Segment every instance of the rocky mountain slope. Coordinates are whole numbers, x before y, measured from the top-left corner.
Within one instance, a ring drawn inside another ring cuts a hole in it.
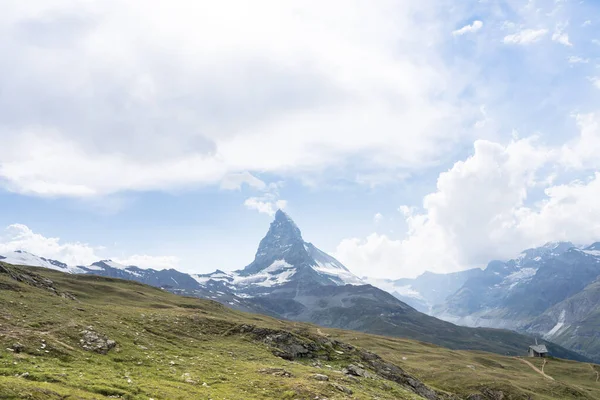
[[[596,365],[553,359],[544,366],[548,379],[520,359],[481,352],[457,352],[420,342],[324,328],[231,310],[214,301],[178,296],[137,282],[86,274],[68,274],[43,268],[17,267],[0,263],[0,399],[86,399],[117,398],[134,400],[207,398],[218,399],[386,399],[423,400],[571,399],[588,400],[600,398],[596,377],[600,368]]]
[[[582,249],[575,247],[572,243],[559,242],[524,251],[519,257],[506,262],[492,261],[482,273],[467,280],[462,287],[446,299],[445,303],[433,309],[433,315],[452,322],[468,326],[504,328],[543,336],[569,348],[595,358],[600,358],[600,346],[595,342],[599,339],[591,332],[598,331],[599,321],[595,316],[600,310],[600,305],[597,301],[597,280],[600,276],[600,242]]]
[[[113,278],[128,279],[162,288],[177,294],[213,299],[237,310],[254,312],[295,321],[311,322],[326,327],[340,328],[427,341],[455,349],[475,349],[515,355],[522,354],[534,340],[529,337],[509,331],[490,329],[474,329],[458,326],[421,313],[388,293],[371,285],[366,285],[338,261],[304,240],[300,230],[287,214],[279,210],[266,235],[260,242],[254,261],[241,270],[230,272],[217,271],[202,275],[189,275],[173,270],[158,271],[122,265],[108,260],[95,263],[89,266],[81,266],[66,272],[100,275]],[[548,342],[555,356],[576,359],[584,358]]]
[[[581,291],[574,295],[556,304],[524,326],[523,330],[531,334],[540,335],[550,340],[554,341],[591,358],[598,359],[600,355],[600,281],[599,278]]]

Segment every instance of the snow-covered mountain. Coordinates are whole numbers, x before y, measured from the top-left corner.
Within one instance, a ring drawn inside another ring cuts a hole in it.
[[[420,312],[399,299],[376,287],[368,284],[354,275],[338,261],[304,240],[300,230],[287,214],[279,210],[265,237],[261,240],[254,260],[245,268],[231,272],[218,271],[208,274],[188,274],[171,269],[157,270],[122,265],[110,260],[99,261],[87,266],[70,267],[58,261],[44,259],[25,252],[17,252],[1,255],[4,262],[45,267],[69,273],[93,274],[137,281],[179,294],[212,299],[234,309],[264,314],[285,319],[315,323],[323,326],[356,330],[378,334],[404,337],[426,341],[457,349],[474,349],[515,354],[515,342],[525,349],[531,338],[507,331],[483,330],[457,326]],[[484,281],[490,275],[510,286],[516,281],[525,282],[532,277],[526,268],[534,268],[524,259],[546,256],[534,253],[514,262],[518,265],[491,265],[488,272],[469,271],[449,276],[426,274],[411,281],[401,280],[392,282],[392,287],[401,288],[410,294],[433,302],[443,298],[466,279],[458,293],[473,282]],[[591,254],[596,248],[576,251],[586,257],[596,257]],[[561,348],[553,347],[553,355],[561,356]]]
[[[208,298],[219,301],[231,307],[244,310],[272,314],[248,300],[257,296],[263,296],[278,290],[296,285],[307,286],[317,285],[321,286],[360,285],[365,284],[337,260],[304,240],[299,229],[290,217],[280,209],[276,214],[267,234],[260,243],[255,259],[250,265],[238,271],[226,272],[219,270],[209,274],[188,274],[172,269],[155,270],[123,265],[111,260],[102,260],[86,266],[70,266],[59,261],[47,259],[24,251],[18,251],[0,254],[0,261],[17,265],[25,265],[49,268],[67,273],[92,274],[136,281],[165,289],[175,293]]]
[[[0,261],[10,264],[19,265],[26,265],[47,268],[67,273],[83,273],[83,270],[78,267],[69,266],[62,262],[37,256],[31,253],[20,250],[7,252],[0,255]]]
[[[304,241],[300,230],[294,222],[285,212],[278,210],[265,237],[261,240],[253,262],[240,271],[226,272],[219,270],[209,274],[192,275],[201,286],[207,288],[234,291],[238,296],[251,297],[267,294],[280,287],[300,282],[304,284],[331,285],[361,285],[365,283],[353,274],[339,261],[317,248],[312,244]]]
[[[552,242],[538,248],[526,250],[516,258],[505,262],[491,261],[481,275],[470,279],[441,306],[437,307],[433,314],[440,318],[464,325],[503,328],[522,330],[534,319],[556,304],[580,292],[600,276],[600,252],[596,251],[597,244],[581,249],[568,242]]]

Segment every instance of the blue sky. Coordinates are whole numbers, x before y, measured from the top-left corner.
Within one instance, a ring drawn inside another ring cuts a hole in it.
[[[153,268],[173,267],[190,272],[237,269],[249,264],[276,208],[283,207],[296,221],[307,239],[338,258],[357,274],[384,277],[414,276],[426,270],[445,272],[486,265],[490,259],[512,257],[524,248],[553,240],[570,240],[581,244],[600,240],[600,156],[600,3],[591,1],[548,0],[500,1],[382,1],[374,5],[359,1],[304,2],[293,5],[276,1],[240,2],[149,1],[143,7],[135,0],[77,1],[7,0],[0,23],[0,181],[0,252],[21,249],[72,263],[86,264],[102,257]]]

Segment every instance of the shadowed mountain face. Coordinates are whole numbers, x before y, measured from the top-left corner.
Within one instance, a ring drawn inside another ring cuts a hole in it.
[[[600,272],[600,242],[584,248],[578,248],[569,242],[555,242],[536,248],[526,250],[516,258],[508,261],[491,261],[484,271],[468,280],[444,302],[433,309],[433,315],[451,322],[474,327],[506,328],[529,334],[541,336],[594,359],[600,359],[600,304],[598,300]]]
[[[300,230],[290,217],[282,211],[278,211],[265,237],[261,240],[254,261],[243,269],[231,272],[218,271],[208,274],[190,275],[174,270],[155,270],[121,265],[109,260],[101,261],[86,267],[69,268],[56,266],[50,263],[32,264],[73,273],[92,274],[132,280],[163,288],[173,293],[212,299],[238,310],[254,312],[296,321],[310,322],[327,327],[340,328],[422,340],[455,349],[474,349],[514,355],[523,355],[534,339],[513,332],[491,329],[476,329],[457,326],[422,313],[381,289],[365,284],[337,260],[304,240]],[[548,343],[549,347],[555,356],[576,359],[583,359],[578,355]],[[441,286],[463,279],[460,273],[456,278],[435,277]],[[428,286],[422,282],[415,282],[423,291]]]

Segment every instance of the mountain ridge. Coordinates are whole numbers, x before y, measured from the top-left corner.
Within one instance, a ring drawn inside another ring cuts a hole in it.
[[[237,310],[254,312],[300,322],[310,322],[326,327],[347,329],[426,341],[455,349],[473,349],[490,351],[505,354],[519,355],[533,342],[532,338],[514,332],[490,329],[475,329],[457,326],[422,313],[388,293],[371,285],[364,284],[337,260],[303,239],[300,230],[290,217],[282,211],[278,211],[265,236],[260,242],[254,260],[246,268],[231,272],[217,271],[207,274],[186,274],[173,270],[155,270],[126,266],[107,260],[97,262],[87,267],[78,267],[78,272],[132,280],[152,285],[177,294],[212,299]],[[579,356],[546,342],[557,354],[568,358],[583,359]]]

